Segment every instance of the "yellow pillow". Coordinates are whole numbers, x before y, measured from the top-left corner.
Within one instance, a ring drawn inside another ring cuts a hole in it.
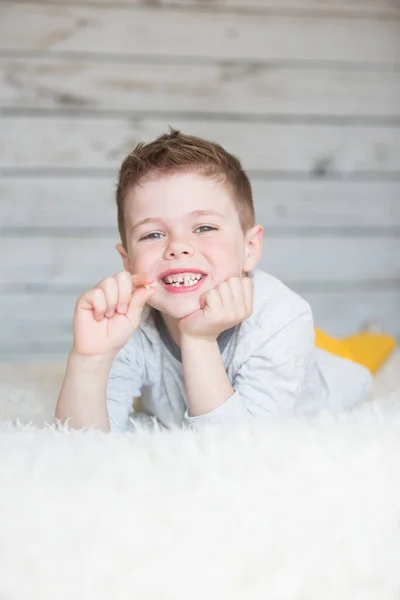
[[[338,356],[351,360],[368,368],[372,374],[375,374],[386,361],[390,355],[397,347],[397,343],[395,338],[386,334],[380,334],[369,332],[361,332],[351,336],[341,339],[333,338],[317,328],[315,329],[316,339],[316,346]]]

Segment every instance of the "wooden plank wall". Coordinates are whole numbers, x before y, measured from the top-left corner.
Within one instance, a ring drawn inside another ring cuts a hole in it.
[[[71,345],[71,320],[76,295],[103,277],[122,268],[114,246],[117,241],[113,195],[117,169],[123,156],[140,140],[150,140],[171,126],[216,140],[241,157],[253,181],[258,221],[265,226],[265,254],[261,266],[284,280],[311,302],[317,324],[339,335],[355,331],[366,319],[378,320],[391,332],[400,335],[400,0],[120,0],[30,1],[0,2],[0,311],[1,317],[0,360],[37,360],[65,355]]]

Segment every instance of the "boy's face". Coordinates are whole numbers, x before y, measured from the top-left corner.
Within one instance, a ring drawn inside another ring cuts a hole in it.
[[[133,273],[146,273],[154,278],[156,290],[148,303],[161,312],[177,319],[183,318],[200,308],[200,297],[230,277],[239,277],[252,270],[260,258],[262,242],[262,227],[256,225],[244,235],[237,211],[228,191],[223,184],[194,173],[179,173],[152,179],[132,189],[126,199],[125,217],[127,236],[127,253],[120,244],[118,249],[124,260],[124,268]]]

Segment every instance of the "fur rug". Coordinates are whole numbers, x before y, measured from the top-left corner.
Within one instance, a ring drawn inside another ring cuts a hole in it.
[[[105,435],[98,431],[56,431],[50,424],[62,374],[62,365],[0,366],[0,600],[140,599],[281,600],[398,600],[400,592],[400,355],[395,356],[388,362],[375,381],[374,398],[361,408],[335,417],[328,415],[236,429],[214,428],[197,433],[185,431]]]

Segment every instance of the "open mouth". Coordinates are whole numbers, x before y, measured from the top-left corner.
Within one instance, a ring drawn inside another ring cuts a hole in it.
[[[162,282],[169,287],[183,288],[196,286],[206,275],[201,273],[184,272],[186,273],[179,273],[168,275],[162,278]]]

